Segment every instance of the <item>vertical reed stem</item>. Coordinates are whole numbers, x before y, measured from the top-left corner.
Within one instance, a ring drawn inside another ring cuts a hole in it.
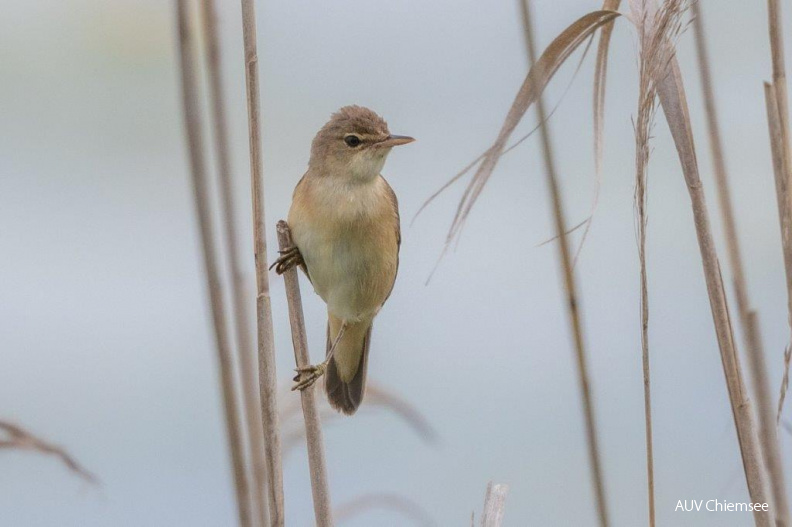
[[[704,100],[716,186],[726,240],[727,254],[733,276],[733,284],[753,388],[760,428],[760,439],[764,461],[770,480],[773,497],[773,511],[778,526],[789,526],[789,511],[770,390],[765,361],[765,357],[755,313],[751,307],[739,243],[718,119],[700,3],[693,1],[693,27]]]
[[[780,5],[777,0],[768,0],[768,12],[773,78],[773,84],[768,86],[773,90],[774,110],[768,109],[768,114],[772,113],[777,120],[777,126],[774,134],[771,124],[771,148],[773,148],[775,177],[782,238],[782,243],[785,267],[788,302],[788,322],[790,329],[790,340],[785,358],[784,381],[782,385],[778,406],[778,418],[780,418],[787,387],[789,362],[787,354],[792,350],[792,153],[790,145],[790,130],[787,85],[786,81],[783,37]]]
[[[785,201],[787,210],[792,210],[792,165],[792,152],[790,148],[790,129],[787,84],[785,70],[784,44],[783,39],[781,9],[778,0],[768,0],[768,16],[773,78],[773,83],[781,128],[784,170],[787,192]],[[790,328],[792,326],[792,288],[789,303]],[[785,240],[790,236],[786,233]]]
[[[242,388],[249,453],[253,471],[252,497],[258,523],[263,527],[268,523],[268,507],[266,501],[266,476],[267,472],[260,400],[257,391],[257,374],[249,328],[243,270],[240,262],[238,237],[236,227],[236,208],[233,196],[233,182],[228,142],[228,130],[225,106],[225,97],[222,80],[222,56],[214,0],[205,0],[201,3],[208,58],[208,73],[217,168],[220,180],[221,207],[226,246],[232,278],[232,299],[240,376]]]
[[[779,109],[776,99],[775,90],[771,84],[765,82],[764,86],[772,157],[776,190],[777,202],[784,260],[788,289],[792,275],[792,245],[786,237],[792,232],[792,222],[786,200],[787,190],[787,182],[784,171],[783,148],[783,138],[779,113]],[[781,415],[788,386],[789,376],[790,355],[792,351],[792,341],[787,346],[784,357],[784,373],[778,402],[776,418],[776,428]]]
[[[206,164],[203,153],[203,137],[196,71],[197,67],[194,51],[194,36],[189,24],[187,0],[176,0],[179,40],[182,97],[185,130],[187,138],[195,205],[198,217],[204,262],[215,336],[221,385],[225,412],[227,435],[231,456],[240,526],[250,527],[252,523],[250,504],[250,491],[245,468],[241,424],[239,419],[233,373],[232,357],[228,339],[223,298],[216,257],[207,181]]]
[[[316,401],[315,385],[300,392],[306,431],[306,437],[314,507],[317,527],[332,527],[333,522],[325,459],[323,437],[319,412]],[[297,269],[293,268],[284,273],[284,278],[295,358],[297,368],[310,367],[310,356],[308,351]],[[293,246],[289,226],[285,221],[281,221],[276,225],[280,250],[285,250]]]
[[[256,306],[260,398],[262,409],[262,421],[265,440],[269,497],[270,525],[274,527],[284,526],[284,505],[282,460],[278,421],[276,375],[272,315],[268,275],[264,200],[263,169],[260,130],[260,104],[254,0],[241,0],[242,13],[249,137],[250,163],[254,235],[254,251],[257,289]]]
[[[676,60],[672,59],[667,75],[657,85],[658,95],[676,146],[690,196],[695,226],[710,303],[726,382],[728,390],[750,498],[753,503],[771,503],[770,494],[767,490],[762,460],[752,408],[746,392],[733,334],[720,268],[711,231],[703,188],[699,175],[688,108],[680,71]],[[754,511],[754,519],[757,526],[769,527],[773,521],[771,512]]]
[[[536,102],[547,182],[550,189],[553,211],[564,282],[567,298],[570,329],[573,335],[577,362],[578,378],[581,391],[585,421],[588,451],[600,527],[609,526],[609,519],[605,489],[598,444],[597,430],[592,399],[585,346],[579,308],[578,296],[569,244],[566,234],[567,231],[560,188],[558,184],[554,157],[543,99],[540,94]],[[536,53],[532,30],[530,6],[527,0],[520,1],[527,48],[531,66],[536,63]]]

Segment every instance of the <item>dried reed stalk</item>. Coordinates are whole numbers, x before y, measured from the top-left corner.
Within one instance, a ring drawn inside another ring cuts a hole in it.
[[[509,489],[508,485],[502,484],[495,484],[489,482],[487,488],[482,516],[481,527],[500,527],[505,511],[505,502]]]
[[[639,37],[639,88],[637,117],[634,122],[636,147],[635,162],[635,193],[634,197],[640,271],[640,311],[642,366],[644,390],[645,433],[646,451],[648,511],[649,526],[654,527],[656,520],[651,393],[651,378],[649,344],[649,313],[646,253],[647,208],[647,185],[650,154],[650,141],[656,113],[657,90],[656,81],[667,68],[668,62],[673,54],[673,43],[681,30],[682,2],[667,1],[660,10],[655,10],[652,5],[645,2],[631,2],[631,12]]]
[[[260,107],[255,9],[253,0],[241,0],[245,65],[246,94],[248,117],[253,226],[254,234],[254,252],[257,290],[256,303],[256,313],[260,394],[268,480],[270,525],[274,527],[284,526],[283,469],[278,420],[276,373],[272,316],[268,271],[264,203],[263,167],[261,150]]]
[[[77,462],[75,458],[62,448],[52,444],[37,437],[21,427],[6,421],[0,421],[0,430],[4,430],[7,435],[7,439],[0,439],[0,448],[27,450],[55,456],[65,465],[68,470],[92,484],[99,485],[99,479]]]
[[[774,102],[774,115],[778,122],[776,133],[771,133],[771,147],[773,151],[777,193],[788,298],[788,323],[792,332],[792,152],[790,148],[790,131],[788,101],[781,13],[780,6],[777,0],[768,0],[768,15],[773,77],[772,87]],[[791,334],[784,365],[784,380],[780,391],[777,416],[780,417],[787,388],[790,362],[787,356],[792,345],[792,333]]]
[[[782,244],[788,288],[792,271],[792,255],[789,250],[791,246],[787,237],[792,231],[792,223],[786,199],[787,193],[787,181],[784,169],[783,135],[782,128],[776,96],[776,91],[771,84],[765,82],[764,86],[773,165],[780,227],[782,235]],[[780,419],[789,381],[789,368],[792,355],[792,343],[788,343],[784,356],[784,373],[779,396],[776,419],[777,423]]]
[[[230,450],[240,525],[246,527],[253,526],[253,519],[251,515],[250,490],[245,467],[243,434],[236,401],[237,394],[233,372],[233,361],[228,339],[223,296],[217,263],[206,172],[206,164],[203,152],[203,132],[200,114],[197,74],[198,67],[194,51],[194,34],[190,26],[187,0],[176,0],[179,43],[182,97],[185,130],[187,139],[195,205],[198,217],[204,263],[218,357],[218,364],[225,412],[227,435]]]
[[[578,377],[583,403],[589,459],[600,525],[605,526],[609,525],[607,502],[598,444],[597,431],[592,399],[584,339],[579,307],[578,293],[574,275],[572,258],[568,239],[565,234],[567,230],[563,207],[563,202],[557,176],[553,151],[543,100],[540,92],[536,101],[538,119],[541,123],[540,132],[546,176],[551,195],[556,234],[559,238],[558,244],[565,289],[567,297],[570,328],[574,339],[578,370]],[[531,68],[537,63],[530,6],[526,0],[521,1],[524,32]]]
[[[325,459],[323,437],[319,412],[317,405],[315,386],[300,392],[304,418],[315,516],[317,527],[332,527],[333,522]],[[293,268],[283,274],[285,284],[292,338],[297,369],[310,366],[310,356],[308,351],[297,269]],[[279,221],[277,225],[278,240],[280,249],[284,250],[293,246],[289,225],[284,221]]]
[[[268,524],[268,506],[266,500],[266,477],[267,471],[261,409],[257,386],[257,374],[250,335],[244,280],[244,273],[239,256],[239,244],[236,226],[236,209],[234,200],[231,162],[228,144],[228,129],[225,106],[225,97],[222,79],[222,55],[214,0],[203,0],[202,5],[202,15],[207,51],[208,74],[215,155],[220,184],[222,219],[225,235],[224,239],[229,260],[232,287],[231,294],[240,379],[241,379],[249,454],[252,466],[252,497],[258,524],[264,526]]]
[[[719,264],[711,231],[703,188],[699,175],[688,108],[681,75],[676,58],[671,60],[669,73],[657,83],[658,96],[676,146],[691,200],[695,226],[715,328],[741,452],[748,490],[752,502],[771,503],[770,494],[767,490],[763,465],[752,408],[746,392],[735,344]],[[754,512],[755,525],[763,527],[772,525],[772,513],[759,510]]]
[[[653,84],[654,76],[652,69],[656,64],[652,60],[658,50],[647,42],[652,37],[646,33],[647,25],[643,20],[639,27],[640,42],[638,114],[634,124],[636,147],[636,171],[634,200],[636,212],[636,222],[640,271],[640,313],[642,364],[644,395],[646,457],[647,475],[648,515],[650,527],[655,527],[654,467],[653,454],[653,441],[651,407],[651,382],[649,352],[649,315],[646,259],[647,195],[647,176],[650,153],[650,137],[656,111],[656,91]]]
[[[700,2],[692,2],[693,26],[699,68],[702,81],[703,96],[717,191],[726,240],[727,254],[732,272],[732,278],[743,337],[757,408],[763,457],[770,480],[774,503],[772,509],[778,525],[790,525],[789,510],[781,459],[763,348],[755,312],[751,307],[739,243],[716,107],[707,46],[704,30]]]
[[[778,112],[782,142],[783,162],[786,185],[785,206],[787,210],[792,209],[792,196],[789,192],[792,188],[792,151],[790,147],[790,129],[787,84],[785,70],[784,48],[781,11],[778,0],[768,0],[768,17],[771,52],[773,84]],[[789,305],[790,328],[792,326],[792,287],[791,286]],[[790,233],[784,233],[785,245],[789,245]],[[788,272],[792,272],[787,264]]]

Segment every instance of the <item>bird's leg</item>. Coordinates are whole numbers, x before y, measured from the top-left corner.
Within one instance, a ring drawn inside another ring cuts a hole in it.
[[[325,372],[328,365],[333,356],[337,346],[344,334],[347,326],[346,320],[344,321],[328,352],[324,361],[316,365],[312,365],[296,368],[297,375],[294,378],[295,384],[292,388],[292,391],[297,390],[301,391],[312,386]]]
[[[297,246],[292,246],[292,247],[279,251],[280,257],[270,266],[270,270],[274,267],[278,275],[282,275],[287,271],[298,265],[304,265],[304,260]]]

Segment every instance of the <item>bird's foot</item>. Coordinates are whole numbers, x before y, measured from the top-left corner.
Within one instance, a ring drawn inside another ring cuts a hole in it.
[[[274,267],[277,274],[281,275],[296,266],[300,265],[300,266],[304,265],[304,261],[299,249],[295,246],[279,251],[280,257],[270,266],[270,270]]]
[[[293,391],[298,390],[302,391],[312,386],[325,372],[329,361],[327,360],[316,365],[308,365],[310,366],[296,368],[297,375],[293,379],[295,385],[290,389]]]

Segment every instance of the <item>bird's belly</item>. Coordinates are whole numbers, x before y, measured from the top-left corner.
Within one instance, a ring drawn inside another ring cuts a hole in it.
[[[327,304],[330,312],[344,320],[354,321],[374,316],[386,299],[395,280],[398,248],[396,242],[385,239],[374,229],[364,229],[352,227],[341,231],[332,232],[321,229],[314,229],[312,234],[306,234],[296,240],[306,264],[315,290]]]

